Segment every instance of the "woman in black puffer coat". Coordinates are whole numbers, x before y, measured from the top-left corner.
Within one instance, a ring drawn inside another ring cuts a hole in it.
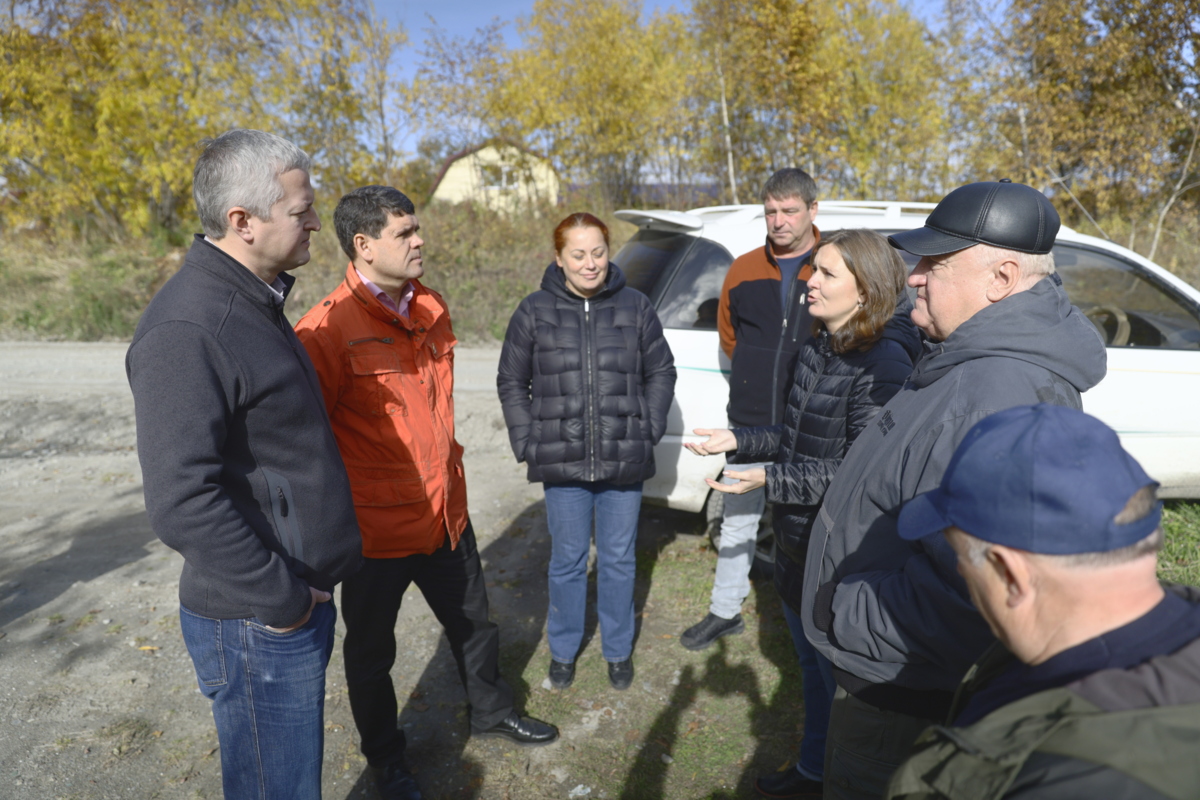
[[[621,270],[608,260],[608,227],[591,214],[572,214],[554,229],[556,260],[544,273],[540,290],[524,298],[509,322],[499,365],[498,389],[514,455],[528,465],[528,480],[544,484],[548,524],[552,538],[547,629],[551,655],[549,679],[557,689],[570,686],[584,630],[588,554],[594,523],[598,560],[598,611],[603,653],[613,688],[627,689],[632,680],[634,549],[643,482],[655,474],[653,447],[664,435],[676,377],[673,359],[654,308],[643,294],[627,286]]]
[[[773,508],[776,549],[775,579],[802,668],[805,706],[805,730],[796,769],[760,777],[755,784],[766,796],[819,796],[830,704],[835,687],[830,666],[805,639],[800,617],[802,581],[810,532],[827,486],[854,440],[875,418],[908,377],[920,347],[919,333],[910,318],[911,305],[904,291],[906,272],[903,262],[882,236],[869,230],[842,230],[823,237],[813,257],[814,273],[809,282],[809,310],[815,320],[814,333],[800,353],[782,425],[730,430],[696,429],[695,434],[710,436],[705,442],[687,446],[699,455],[736,450],[744,461],[774,459],[773,465],[748,471],[726,470],[724,474],[740,481],[732,486],[708,480],[714,490],[739,493],[765,485]]]

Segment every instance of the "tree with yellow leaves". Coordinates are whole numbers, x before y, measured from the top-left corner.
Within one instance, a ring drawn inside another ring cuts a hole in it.
[[[191,172],[201,140],[234,127],[261,127],[291,137],[316,156],[318,180],[326,187],[350,186],[375,170],[371,152],[359,144],[371,103],[362,90],[361,64],[370,55],[363,38],[381,31],[369,4],[360,0],[220,3],[193,0],[47,0],[36,4],[12,4],[11,22],[0,34],[0,169],[8,199],[0,208],[8,223],[58,224],[67,219],[114,237],[142,233],[156,225],[175,228],[190,208]],[[402,34],[382,28],[388,47],[401,45]]]

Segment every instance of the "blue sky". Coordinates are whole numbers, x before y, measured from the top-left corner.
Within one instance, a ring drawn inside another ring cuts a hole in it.
[[[478,28],[487,24],[495,17],[512,23],[517,17],[531,14],[534,0],[376,0],[377,11],[392,21],[402,23],[408,31],[412,43],[419,46],[429,25],[427,15],[431,16],[454,37],[468,37]],[[931,23],[941,6],[940,0],[909,0],[909,4],[924,18]],[[685,0],[644,0],[644,7],[648,13],[658,8],[685,7],[690,4]],[[516,44],[516,40],[510,39],[510,44]]]
[[[453,38],[469,38],[480,28],[497,18],[503,22],[513,23],[518,17],[531,15],[535,0],[374,0],[377,12],[391,21],[403,25],[409,36],[409,46],[400,59],[400,67],[410,78],[413,65],[426,37],[426,30],[431,27],[430,17]],[[929,24],[936,24],[936,18],[942,7],[942,0],[902,0]],[[690,6],[689,0],[643,0],[643,7],[648,14],[656,9],[683,8]],[[402,137],[400,148],[413,151],[422,134],[421,130],[412,130]],[[504,29],[509,46],[518,46],[520,41],[512,24]]]

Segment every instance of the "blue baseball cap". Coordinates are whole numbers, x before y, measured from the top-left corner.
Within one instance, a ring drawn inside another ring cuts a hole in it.
[[[1121,446],[1116,432],[1099,420],[1082,412],[1054,405],[1043,404],[1010,408],[987,417],[972,427],[953,455],[938,488],[916,497],[902,507],[897,526],[902,539],[916,540],[954,526],[981,540],[1040,554],[1061,555],[1106,552],[1131,545],[1150,535],[1161,524],[1162,502],[1146,517],[1123,525],[1114,520],[1134,494],[1148,485],[1159,486]]]

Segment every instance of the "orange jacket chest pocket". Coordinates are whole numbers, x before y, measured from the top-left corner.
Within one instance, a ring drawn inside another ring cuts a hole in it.
[[[349,361],[352,376],[354,404],[362,414],[374,416],[406,416],[408,412],[404,399],[404,369],[398,354],[388,351],[370,351],[350,354]]]

